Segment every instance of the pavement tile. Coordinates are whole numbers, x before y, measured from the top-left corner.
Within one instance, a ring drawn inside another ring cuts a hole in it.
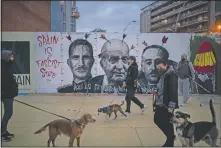
[[[81,145],[84,146],[160,146],[165,142],[165,137],[153,122],[152,99],[151,95],[148,96],[138,95],[138,98],[147,105],[147,111],[142,115],[139,107],[132,103],[131,109],[132,113],[127,119],[118,112],[118,117],[116,120],[112,120],[114,117],[114,113],[110,119],[106,119],[104,114],[97,115],[97,108],[104,106],[108,106],[110,102],[120,104],[124,100],[124,96],[77,96],[73,95],[53,96],[48,95],[42,96],[34,95],[32,96],[20,96],[15,98],[19,100],[32,105],[63,116],[73,119],[77,119],[85,113],[91,113],[97,121],[93,124],[88,124],[81,139]],[[54,116],[16,102],[14,104],[14,113],[12,118],[9,123],[9,132],[15,133],[16,137],[9,143],[2,143],[2,146],[45,146],[48,138],[48,130],[39,135],[33,135],[34,132],[52,120],[59,119],[59,117]],[[203,121],[211,121],[211,115],[209,105],[205,103],[209,101],[208,98],[197,96],[192,96],[192,98],[189,102],[189,104],[179,109],[190,114],[192,122]],[[221,110],[220,99],[214,99],[214,106],[216,113],[217,125],[220,130]],[[67,146],[69,138],[63,135],[56,138],[56,146]],[[204,142],[200,142],[195,145],[198,146],[208,146]],[[175,145],[180,146],[179,140],[175,140]],[[204,101],[204,106],[200,107],[200,103],[200,102]],[[125,110],[125,104],[121,107]]]

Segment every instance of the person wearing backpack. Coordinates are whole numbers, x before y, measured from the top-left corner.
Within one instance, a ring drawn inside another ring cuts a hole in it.
[[[184,106],[182,105],[187,104],[190,97],[190,82],[191,80],[195,80],[195,71],[193,66],[191,62],[187,59],[187,55],[186,54],[182,54],[181,56],[181,60],[178,65],[178,70],[177,74],[179,78],[178,80],[179,86],[179,91],[182,93],[183,97],[183,104],[180,105],[182,106]]]

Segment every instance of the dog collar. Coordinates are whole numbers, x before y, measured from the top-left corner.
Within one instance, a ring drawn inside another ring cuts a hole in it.
[[[79,125],[84,125],[81,123],[77,120],[73,121]]]

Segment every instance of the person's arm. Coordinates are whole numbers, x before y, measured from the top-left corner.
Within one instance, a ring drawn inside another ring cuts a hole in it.
[[[193,66],[191,62],[189,60],[188,64],[191,74],[192,79],[195,80],[195,71]]]
[[[132,68],[131,77],[133,81],[137,79],[138,77],[138,68],[136,67],[134,67]]]
[[[176,107],[178,104],[177,105],[178,99],[178,80],[176,75],[174,74],[170,76],[169,76],[168,91],[167,93],[169,94],[169,100],[170,100],[168,105],[169,109],[170,112],[174,112],[173,111]]]

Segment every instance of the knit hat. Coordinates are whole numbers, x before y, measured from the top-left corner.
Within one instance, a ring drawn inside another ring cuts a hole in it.
[[[129,56],[129,58],[128,59],[136,61],[136,57],[134,56]]]

